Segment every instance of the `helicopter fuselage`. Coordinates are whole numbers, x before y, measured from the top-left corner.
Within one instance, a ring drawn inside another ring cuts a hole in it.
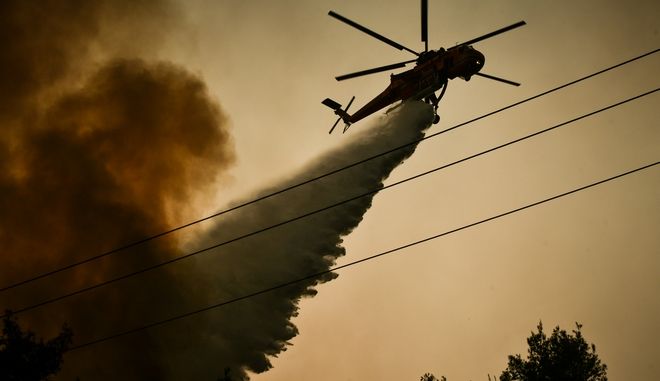
[[[409,99],[420,100],[426,100],[445,86],[448,80],[460,77],[467,81],[483,67],[485,59],[483,54],[470,46],[462,45],[446,50],[442,48],[422,53],[416,62],[416,67],[398,74],[391,74],[390,83],[386,89],[349,117],[350,123],[354,123],[398,101],[404,101]]]

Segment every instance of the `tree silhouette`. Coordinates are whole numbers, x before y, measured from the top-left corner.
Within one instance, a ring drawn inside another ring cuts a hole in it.
[[[0,379],[8,381],[45,381],[60,370],[62,362],[62,355],[69,347],[72,341],[72,330],[65,325],[58,336],[45,342],[42,338],[37,338],[35,334],[28,330],[24,332],[20,327],[10,311],[7,311],[3,320],[2,336],[0,338]]]
[[[581,332],[582,325],[577,323],[572,335],[556,326],[553,331],[551,336],[547,337],[543,330],[543,324],[539,322],[537,334],[533,332],[527,340],[529,347],[527,359],[522,359],[520,355],[510,356],[507,368],[500,377],[500,381],[512,381],[516,380],[525,381],[559,380],[572,381],[607,381],[606,371],[607,367],[600,360],[596,354],[596,349],[594,344],[589,345],[584,339]]]
[[[425,373],[420,379],[420,381],[447,381],[447,379],[443,376],[439,379],[434,376],[434,375],[430,373]]]
[[[519,354],[508,357],[508,365],[499,378],[500,381],[607,381],[606,371],[608,367],[601,362],[596,353],[596,349],[594,344],[589,345],[583,337],[581,331],[582,325],[576,322],[576,328],[571,335],[558,327],[554,328],[552,335],[548,338],[543,329],[542,322],[539,322],[537,334],[533,332],[527,340],[529,346],[527,359],[523,359]],[[439,381],[433,374],[427,373],[421,377],[421,381]],[[442,376],[441,381],[446,381],[446,377]],[[488,381],[492,380],[489,374]]]

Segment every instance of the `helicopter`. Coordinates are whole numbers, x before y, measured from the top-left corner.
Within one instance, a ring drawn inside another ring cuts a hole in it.
[[[328,133],[332,133],[341,119],[345,123],[344,134],[352,124],[398,101],[405,101],[410,99],[421,100],[431,105],[434,111],[433,123],[437,124],[440,118],[437,112],[438,104],[444,95],[449,81],[458,77],[468,81],[475,75],[519,87],[519,83],[480,72],[484,65],[485,59],[484,55],[472,47],[473,44],[525,25],[525,21],[518,22],[446,49],[428,50],[428,0],[421,0],[421,40],[424,44],[423,52],[417,52],[402,45],[355,22],[330,10],[328,15],[397,49],[414,54],[416,58],[401,62],[342,75],[335,77],[337,81],[345,80],[381,72],[402,68],[411,63],[415,63],[415,68],[396,74],[391,74],[390,83],[386,89],[354,113],[349,115],[348,110],[355,99],[354,95],[345,107],[328,97],[321,103],[332,109],[339,117]]]

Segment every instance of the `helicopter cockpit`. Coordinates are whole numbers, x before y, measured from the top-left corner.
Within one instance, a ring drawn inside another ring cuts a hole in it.
[[[471,76],[479,72],[483,67],[485,63],[485,58],[483,54],[469,45],[459,46],[458,52],[459,54],[459,63],[457,69],[457,76],[469,82]]]

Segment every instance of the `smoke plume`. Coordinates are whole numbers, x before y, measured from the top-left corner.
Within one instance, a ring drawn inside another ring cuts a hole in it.
[[[214,188],[218,176],[233,162],[233,150],[225,116],[200,79],[174,64],[148,59],[165,32],[173,26],[176,9],[166,1],[87,1],[65,0],[32,2],[12,0],[0,2],[0,35],[4,44],[0,52],[0,260],[0,282],[3,286],[77,261],[176,225],[194,211],[192,205]],[[43,336],[53,336],[66,321],[73,329],[76,344],[110,331],[130,327],[170,312],[171,305],[189,307],[171,271],[165,270],[19,315],[19,323]],[[177,240],[169,238],[0,294],[0,309],[17,309],[179,254]],[[67,355],[60,379],[106,380],[127,379],[165,379],[163,359],[151,348],[158,347],[150,333],[146,332],[73,356]],[[156,23],[164,32],[154,33]]]

